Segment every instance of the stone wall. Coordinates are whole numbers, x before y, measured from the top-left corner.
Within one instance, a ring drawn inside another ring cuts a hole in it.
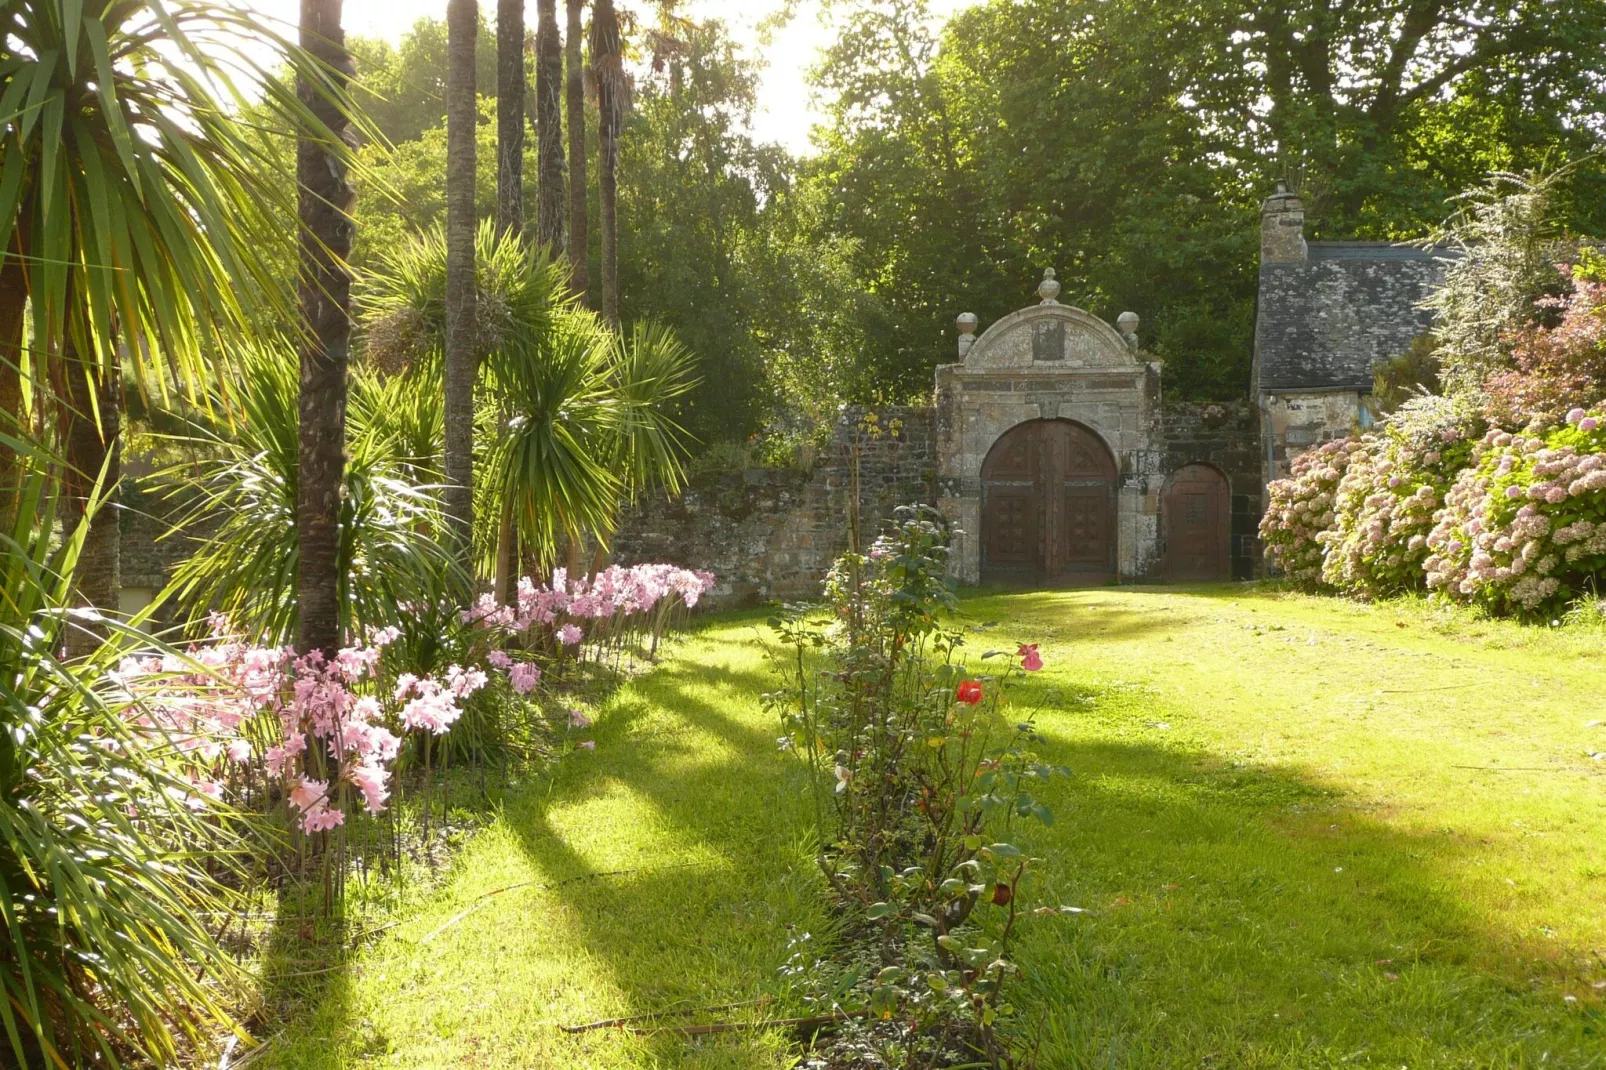
[[[811,469],[761,468],[697,474],[677,499],[645,501],[625,517],[614,539],[614,560],[623,563],[665,561],[714,572],[718,582],[708,598],[719,609],[776,601],[816,599],[826,571],[847,545],[847,507],[853,442],[858,442],[860,507],[866,544],[898,505],[934,501],[935,468],[932,411],[924,408],[879,409],[870,422],[862,410],[849,410],[839,423],[829,445]]]
[[[1163,468],[1168,475],[1191,463],[1203,462],[1216,468],[1226,477],[1231,493],[1230,554],[1233,579],[1250,579],[1260,574],[1262,564],[1258,527],[1263,511],[1261,476],[1262,466],[1259,412],[1254,404],[1244,399],[1230,402],[1208,403],[1168,402],[1161,408],[1158,440],[1164,447]]]

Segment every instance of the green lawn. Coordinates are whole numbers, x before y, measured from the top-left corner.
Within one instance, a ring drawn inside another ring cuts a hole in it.
[[[1050,758],[1077,773],[1054,788],[1057,824],[1034,833],[1044,864],[1037,894],[1089,913],[1031,920],[1020,950],[1022,1016],[1042,1030],[1041,1067],[1606,1067],[1606,759],[1606,724],[1601,634],[1473,622],[1413,604],[1370,607],[1225,586],[1191,591],[1134,588],[970,598],[965,607],[976,621],[1001,621],[993,641],[1039,641],[1048,665],[1016,699],[1040,702]],[[788,1067],[786,1045],[762,1033],[694,1042],[602,1032],[568,1036],[555,1023],[759,998],[769,991],[790,930],[819,928],[818,882],[800,833],[804,794],[757,696],[771,685],[759,647],[763,615],[718,618],[664,665],[612,697],[596,726],[597,750],[566,757],[555,775],[510,792],[502,816],[468,845],[447,884],[342,973],[321,982],[315,1011],[288,1023],[255,1067]],[[419,940],[489,891],[526,881],[542,882],[503,894],[426,945]],[[549,887],[579,874],[630,870]]]

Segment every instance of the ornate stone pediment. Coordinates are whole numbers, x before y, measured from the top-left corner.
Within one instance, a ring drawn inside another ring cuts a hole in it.
[[[1133,368],[1139,364],[1135,353],[1121,334],[1101,319],[1081,309],[1050,300],[1000,318],[975,340],[964,357],[962,367],[966,373],[999,369],[1072,370],[1092,368]]]

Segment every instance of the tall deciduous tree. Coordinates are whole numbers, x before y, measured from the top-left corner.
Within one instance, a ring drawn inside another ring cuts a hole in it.
[[[562,133],[562,100],[563,62],[561,38],[557,21],[556,0],[537,0],[538,22],[536,45],[536,110],[538,189],[537,235],[539,242],[558,254],[563,251],[565,223],[565,166]]]
[[[525,224],[523,202],[523,174],[525,99],[524,39],[525,35],[524,0],[498,0],[496,29],[498,56],[496,90],[498,186],[497,226],[505,232],[523,233]]]
[[[569,230],[567,248],[571,271],[571,286],[582,301],[586,300],[589,287],[588,264],[588,190],[584,76],[582,48],[584,27],[582,21],[584,0],[566,0],[565,77],[565,103],[568,128]]]
[[[619,318],[618,261],[618,178],[619,140],[624,112],[628,102],[628,85],[623,67],[622,36],[618,15],[612,0],[594,0],[591,35],[591,61],[597,88],[599,143],[599,171],[598,176],[601,280],[600,309],[607,322],[617,325]]]
[[[473,448],[474,388],[478,364],[476,351],[475,210],[476,123],[475,48],[478,18],[477,0],[448,0],[448,61],[446,186],[447,190],[446,333],[444,352],[445,437],[444,452],[446,513],[457,553],[466,564],[472,551],[473,513]]]
[[[304,137],[297,145],[298,213],[302,228],[298,293],[304,330],[300,356],[299,435],[297,486],[297,595],[299,606],[297,649],[332,654],[341,646],[338,559],[351,321],[349,257],[353,235],[354,192],[348,177],[346,161],[328,138]],[[345,46],[341,0],[301,0],[300,45],[323,63],[341,91],[355,74],[353,61]],[[303,78],[297,91],[338,143],[350,144],[351,130],[336,101]]]

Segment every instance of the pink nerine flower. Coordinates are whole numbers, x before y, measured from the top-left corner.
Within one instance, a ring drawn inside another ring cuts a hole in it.
[[[518,694],[524,695],[534,690],[541,676],[540,668],[528,663],[520,662],[513,665],[509,672],[510,684]]]
[[[563,645],[577,645],[583,636],[581,630],[577,625],[570,623],[558,629],[556,636]]]

